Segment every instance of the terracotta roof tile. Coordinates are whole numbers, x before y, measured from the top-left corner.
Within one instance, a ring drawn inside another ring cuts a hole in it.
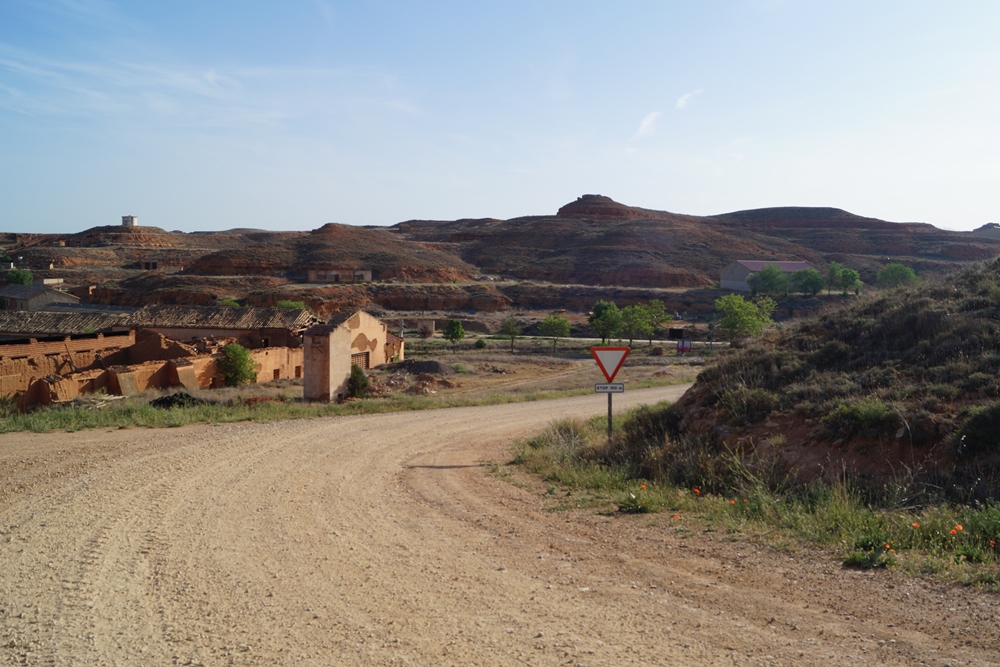
[[[149,305],[130,315],[129,322],[133,326],[253,330],[264,329],[287,329],[294,332],[300,332],[321,320],[305,309],[201,307],[172,305]]]

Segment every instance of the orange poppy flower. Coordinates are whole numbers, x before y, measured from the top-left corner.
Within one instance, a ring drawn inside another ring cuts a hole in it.
[[[701,493],[700,489],[697,488],[693,489],[693,490],[695,494],[699,494]]]
[[[963,530],[963,526],[961,524],[957,524],[955,528],[956,528],[957,531],[961,531]]]
[[[919,528],[920,526],[921,525],[917,522],[915,522],[911,525],[915,528]]]
[[[950,534],[955,535],[957,534],[957,530],[953,529],[950,532]]]
[[[731,500],[728,502],[732,505],[735,505],[736,503],[736,501],[735,500]]]
[[[681,519],[680,515],[675,515],[674,514],[673,519]]]
[[[995,547],[996,546],[996,542],[994,540],[990,540],[989,543],[991,547]]]
[[[647,487],[644,483],[640,488],[644,490],[648,488]]]

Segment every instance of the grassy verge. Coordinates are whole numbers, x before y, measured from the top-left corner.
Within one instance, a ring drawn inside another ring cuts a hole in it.
[[[162,409],[151,406],[145,396],[117,400],[98,407],[91,403],[73,403],[45,408],[25,414],[17,413],[12,401],[0,402],[0,433],[28,431],[40,432],[59,431],[75,431],[95,428],[176,427],[199,423],[223,423],[245,421],[269,421],[326,417],[503,404],[561,398],[593,393],[592,387],[564,390],[532,390],[495,393],[480,397],[411,395],[401,394],[378,398],[368,398],[341,404],[313,403],[295,399],[255,402],[236,399],[193,406]],[[677,383],[676,379],[670,380],[650,379],[629,384],[636,389]]]
[[[762,540],[778,548],[794,549],[796,544],[809,543],[825,546],[849,568],[892,568],[914,574],[939,575],[1000,593],[1000,503],[962,505],[926,500],[917,506],[903,501],[913,489],[882,488],[878,495],[843,478],[833,482],[798,483],[785,476],[774,461],[749,461],[732,453],[709,452],[698,442],[670,442],[657,421],[668,413],[664,404],[631,412],[608,444],[605,419],[556,422],[539,435],[516,446],[513,462],[548,483],[547,496],[557,500],[553,509],[590,508],[609,513],[662,513],[682,538],[696,529],[722,532],[736,539]]]

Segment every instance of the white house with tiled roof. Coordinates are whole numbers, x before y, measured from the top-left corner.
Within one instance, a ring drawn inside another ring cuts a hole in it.
[[[765,260],[738,260],[722,269],[721,275],[720,286],[724,289],[749,292],[751,289],[747,282],[748,277],[765,266],[773,265],[790,274],[808,268],[812,268],[809,263],[801,261]]]

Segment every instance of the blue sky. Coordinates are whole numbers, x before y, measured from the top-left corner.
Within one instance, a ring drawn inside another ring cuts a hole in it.
[[[970,229],[1000,218],[1000,2],[741,0],[710,2],[334,2],[330,0],[119,2],[108,0],[4,0],[0,5],[0,231],[72,232],[138,214],[141,224],[188,231],[235,228],[313,229],[327,222],[384,225],[406,220],[548,214],[584,193],[601,193],[629,205],[706,215],[769,205],[834,206],[887,220],[927,222],[950,229]]]

